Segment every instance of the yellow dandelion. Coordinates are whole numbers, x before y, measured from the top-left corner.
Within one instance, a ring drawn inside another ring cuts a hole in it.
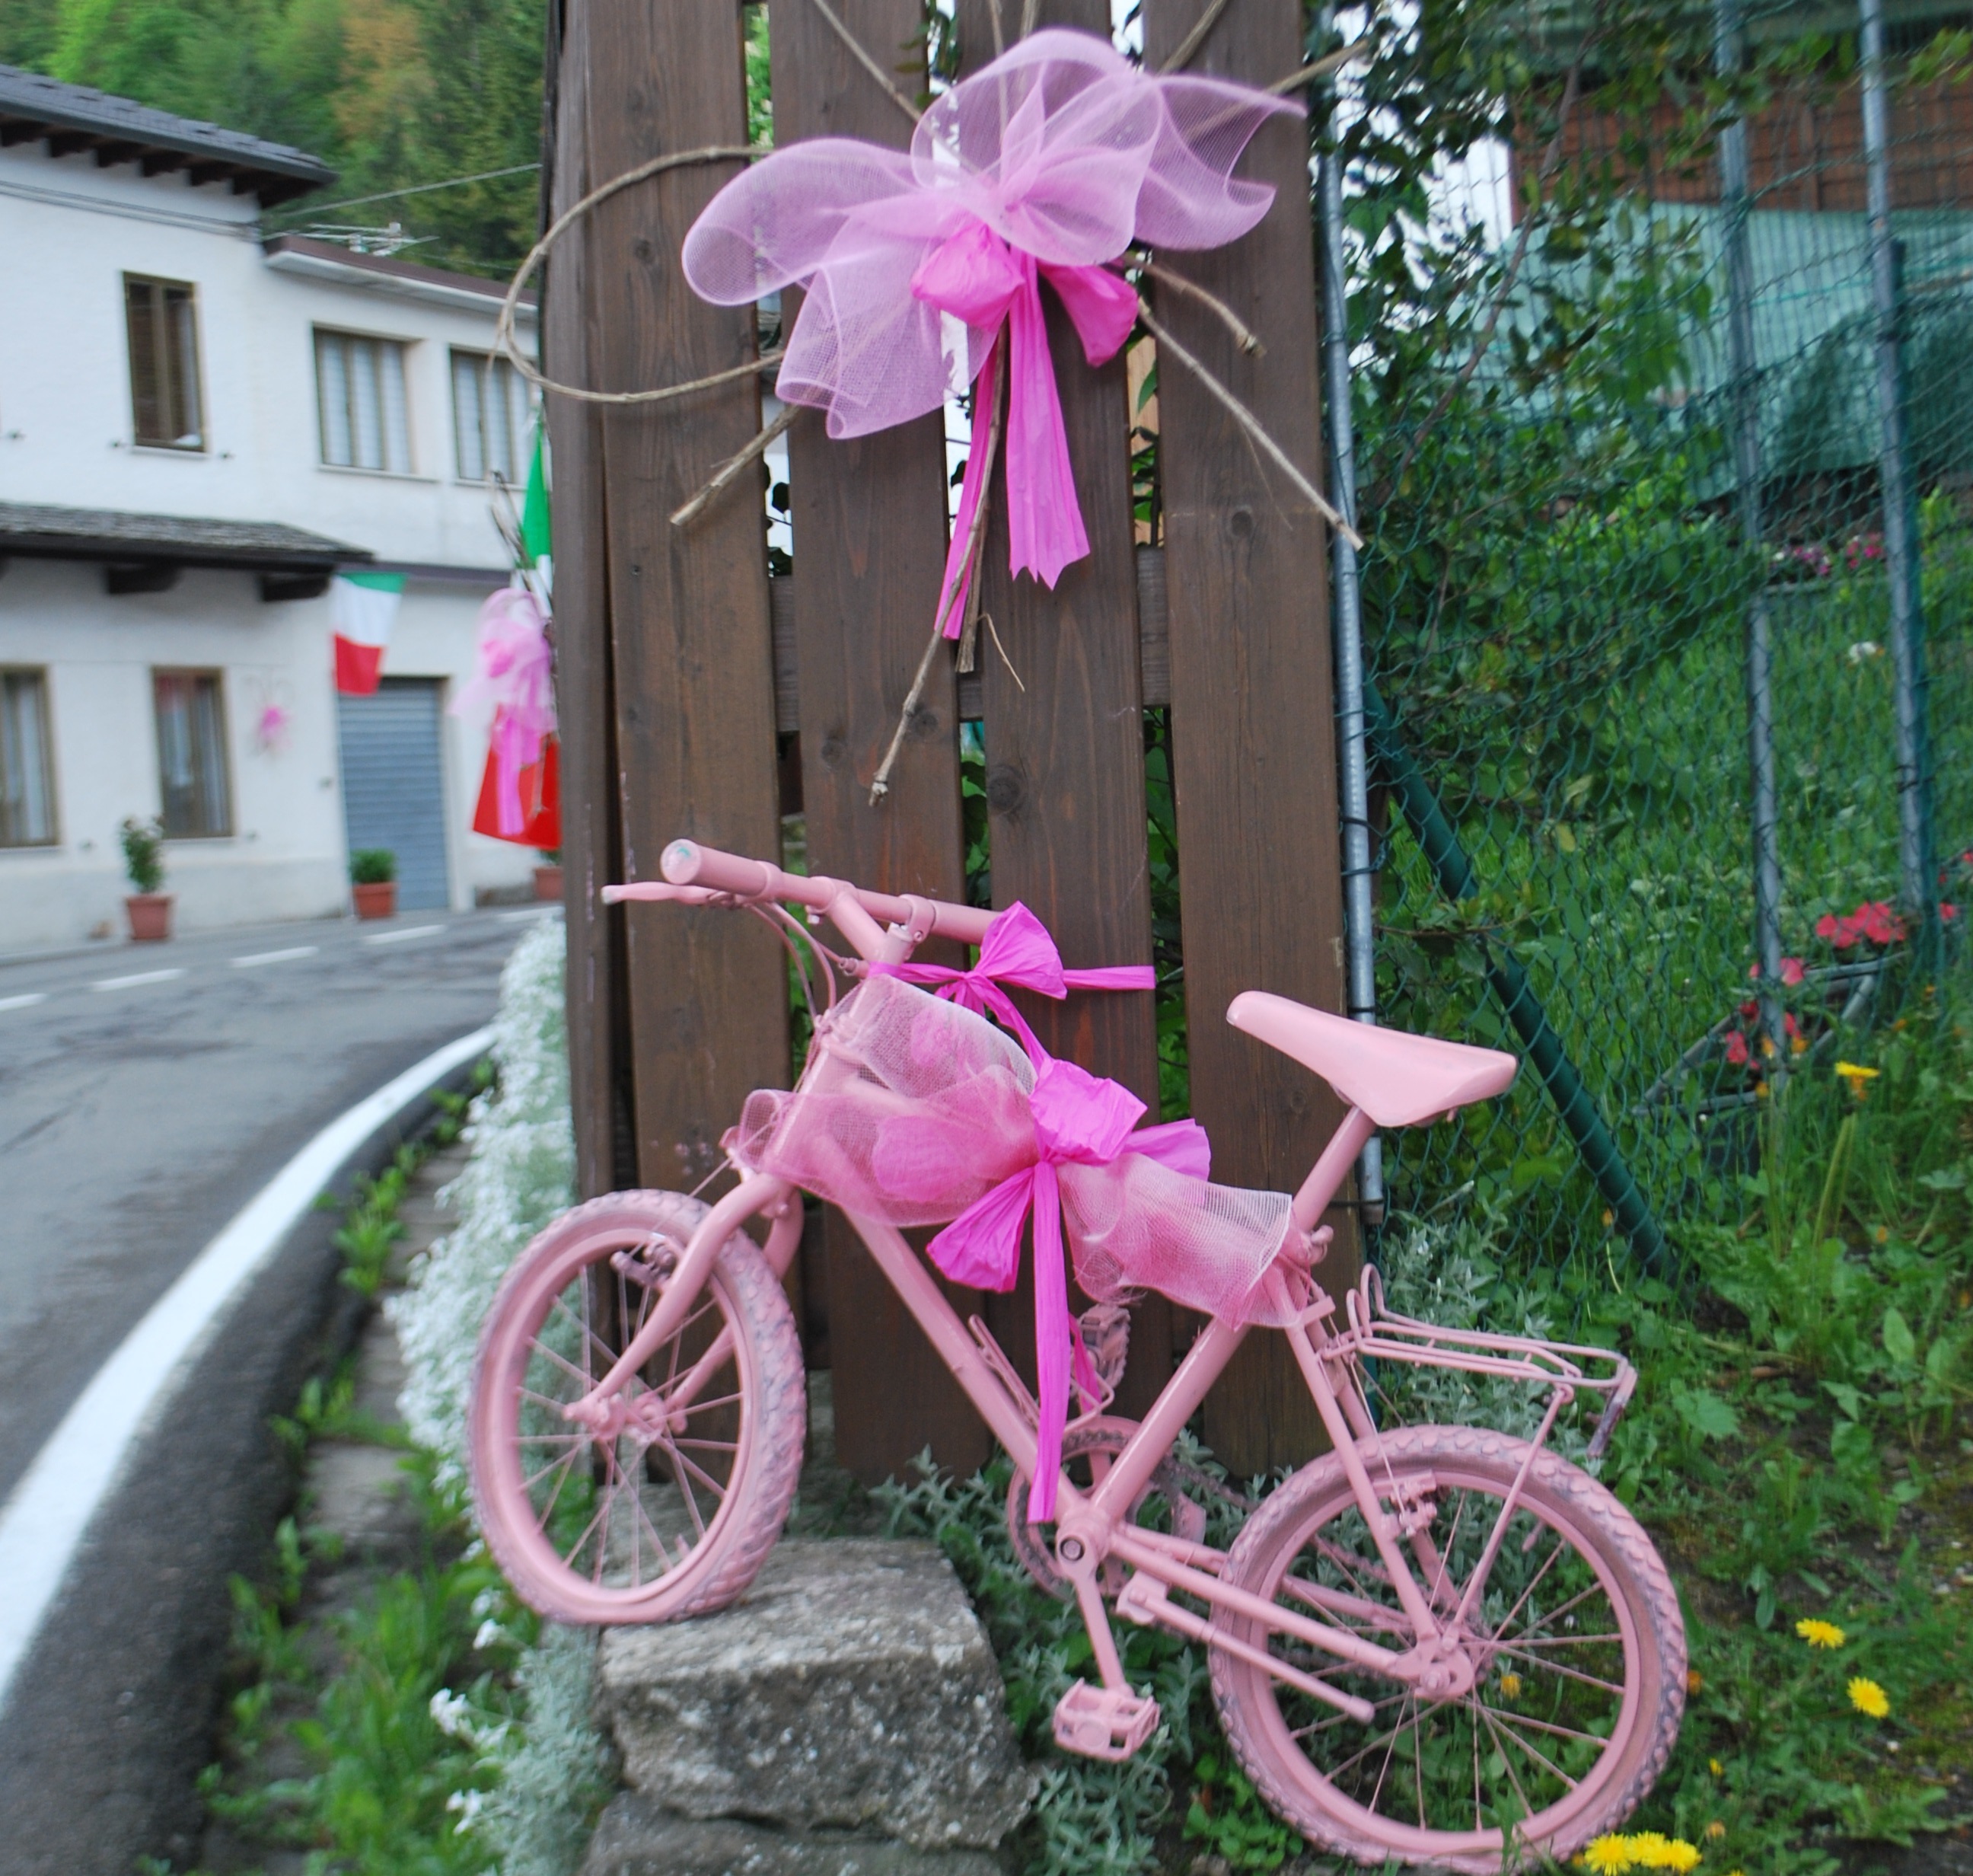
[[[1681,1839],[1673,1839],[1667,1847],[1660,1866],[1680,1873],[1680,1876],[1693,1870],[1702,1860],[1701,1853],[1696,1846]]]
[[[1853,1095],[1860,1102],[1867,1098],[1867,1082],[1879,1077],[1880,1071],[1867,1066],[1839,1060],[1834,1066],[1834,1072],[1846,1085]]]
[[[1717,1841],[1723,1838],[1726,1833],[1726,1828],[1723,1823],[1718,1820],[1709,1822],[1703,1835],[1710,1841]]]
[[[1847,1691],[1852,1705],[1858,1711],[1870,1717],[1880,1720],[1887,1717],[1890,1709],[1887,1694],[1879,1684],[1867,1678],[1857,1677],[1849,1680]]]
[[[1500,1689],[1503,1696],[1510,1700],[1519,1698],[1522,1690],[1521,1677],[1512,1671],[1503,1672],[1500,1681]]]
[[[1654,1868],[1670,1867],[1666,1860],[1672,1848],[1672,1842],[1657,1832],[1633,1834],[1628,1838],[1628,1848],[1633,1862],[1642,1868]]]
[[[1837,1625],[1818,1619],[1803,1619],[1795,1624],[1795,1632],[1811,1647],[1832,1650],[1844,1647],[1847,1639],[1845,1632]]]
[[[1723,1766],[1721,1762],[1716,1757],[1710,1759],[1708,1762],[1709,1770],[1713,1776],[1717,1778],[1723,1776]]]
[[[1689,1669],[1686,1678],[1688,1694],[1695,1695],[1701,1691],[1704,1684],[1702,1675],[1697,1669]]]
[[[1585,1847],[1582,1859],[1586,1867],[1602,1876],[1618,1876],[1633,1868],[1630,1840],[1623,1835],[1613,1834],[1598,1837]]]

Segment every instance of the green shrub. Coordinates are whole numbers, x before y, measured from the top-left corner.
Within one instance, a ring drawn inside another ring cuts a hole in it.
[[[350,876],[354,885],[388,884],[395,879],[397,863],[394,853],[389,849],[371,849],[353,850],[349,858]]]
[[[165,876],[162,851],[165,833],[160,820],[154,817],[146,822],[126,817],[120,825],[119,837],[128,879],[138,894],[154,894],[160,890]]]

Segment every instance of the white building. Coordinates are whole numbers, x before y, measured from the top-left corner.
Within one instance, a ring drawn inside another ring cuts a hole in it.
[[[509,564],[492,518],[491,474],[524,478],[530,419],[525,385],[489,355],[501,290],[492,283],[301,237],[260,238],[260,209],[334,180],[303,153],[3,67],[0,74],[0,953],[68,944],[121,925],[120,821],[160,815],[180,928],[341,914],[352,846],[394,849],[403,906],[460,906],[524,886],[538,856],[469,830],[486,754],[486,728],[447,716],[447,696],[471,671],[476,611]],[[404,574],[404,593],[375,697],[339,698],[333,688],[329,578],[338,565]]]

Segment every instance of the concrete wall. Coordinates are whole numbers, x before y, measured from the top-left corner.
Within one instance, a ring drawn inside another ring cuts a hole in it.
[[[451,691],[471,672],[476,612],[506,561],[484,485],[458,478],[453,444],[450,349],[490,349],[497,300],[417,288],[376,277],[339,280],[270,263],[257,239],[255,203],[175,175],[145,178],[129,164],[101,171],[88,156],[54,159],[38,144],[0,151],[0,243],[36,263],[0,270],[0,501],[149,514],[285,522],[371,552],[381,563],[456,569],[455,578],[410,579],[384,667],[387,675],[440,678]],[[159,594],[110,596],[100,565],[15,558],[0,574],[0,663],[47,671],[60,840],[53,848],[0,850],[0,952],[77,944],[105,924],[122,929],[119,821],[159,810],[159,787],[149,671],[176,664],[223,671],[235,832],[227,838],[172,843],[165,855],[181,928],[341,915],[348,900],[328,600],[266,604],[251,574],[191,570]],[[313,332],[319,326],[404,341],[413,473],[398,475],[325,467],[320,460]],[[195,453],[134,447],[123,287],[126,272],[192,283],[197,288],[205,449]],[[446,719],[444,747],[452,897],[463,907],[483,888],[513,892],[527,884],[538,855],[469,831],[486,750],[486,725]],[[267,747],[255,732],[269,703],[287,713],[285,738]]]
[[[169,842],[165,856],[180,929],[335,916],[347,912],[346,862],[326,600],[266,604],[250,575],[191,570],[167,594],[108,597],[98,568],[80,564],[15,560],[0,578],[0,663],[46,670],[59,840],[51,847],[0,849],[0,953],[74,945],[106,925],[120,935],[125,882],[116,830],[125,816],[154,816],[162,805],[150,673],[158,665],[216,669],[222,673],[234,832],[230,837]],[[453,903],[468,907],[480,889],[516,890],[527,884],[538,857],[532,851],[470,833],[470,823],[486,752],[486,725],[446,717],[443,738]],[[481,589],[413,581],[407,589],[386,670],[394,675],[440,679],[449,696],[469,674]],[[269,743],[257,733],[270,704],[286,714],[283,734]]]

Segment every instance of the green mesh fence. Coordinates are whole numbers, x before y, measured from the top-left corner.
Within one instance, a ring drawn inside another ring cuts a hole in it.
[[[1441,352],[1379,353],[1374,254],[1394,240],[1379,204],[1379,60],[1340,110],[1350,185],[1358,475],[1368,545],[1361,563],[1378,878],[1379,1020],[1535,1056],[1508,1098],[1384,1144],[1392,1200],[1417,1211],[1469,1192],[1505,1208],[1517,1237],[1562,1255],[1676,1256],[1680,1219],[1736,1203],[1777,1068],[1758,1006],[1748,668],[1749,613],[1764,610],[1770,640],[1785,1072],[1827,1078],[1853,1026],[1890,1014],[1929,928],[1901,881],[1892,618],[1880,471],[1884,444],[1854,23],[1776,8],[1750,22],[1747,60],[1765,87],[1746,132],[1752,171],[1743,281],[1752,372],[1735,378],[1731,208],[1720,201],[1717,123],[1669,154],[1663,104],[1642,94],[1654,133],[1631,139],[1592,89],[1559,106],[1569,41],[1523,68],[1518,149],[1507,187],[1484,191],[1441,163],[1431,193],[1431,232],[1408,237],[1427,313],[1451,336]],[[1925,660],[1926,772],[1944,941],[1955,939],[1973,810],[1973,89],[1958,20],[1906,10],[1891,38],[1889,165],[1903,270],[1898,306]],[[1530,186],[1537,152],[1572,105],[1543,210],[1514,271],[1521,223],[1482,211]],[[1735,417],[1753,411],[1761,538],[1743,537]],[[1703,77],[1716,16],[1679,7],[1656,21]],[[1431,306],[1429,269],[1442,259],[1468,306]],[[1419,67],[1436,55],[1428,22],[1407,42]]]

